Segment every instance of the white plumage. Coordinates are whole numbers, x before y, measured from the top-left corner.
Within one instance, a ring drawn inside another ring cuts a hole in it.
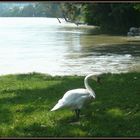
[[[83,104],[86,99],[90,98],[90,95],[86,89],[75,89],[73,90],[68,91],[64,94],[63,98],[58,101],[58,102],[51,111],[53,111],[59,109],[63,107],[70,107],[72,109],[79,109],[81,108]]]
[[[82,108],[84,104],[93,99],[95,99],[95,93],[88,84],[88,78],[91,77],[96,81],[98,82],[99,80],[100,79],[96,76],[92,74],[90,74],[86,76],[84,80],[85,88],[84,90],[84,88],[80,88],[67,91],[62,98],[63,99],[60,99],[56,105],[50,110],[53,111],[63,108],[72,108],[70,109],[75,110],[77,117],[79,117],[79,112],[81,108]]]

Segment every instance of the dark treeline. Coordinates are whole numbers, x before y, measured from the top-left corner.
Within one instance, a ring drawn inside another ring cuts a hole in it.
[[[78,19],[83,21],[89,25],[95,25],[99,26],[102,31],[109,33],[126,33],[129,29],[131,27],[140,27],[140,4],[136,3],[85,3],[79,4],[75,3],[66,3],[61,6],[65,8],[63,8],[64,10],[66,15],[70,20],[75,21]]]
[[[30,3],[23,6],[14,6],[9,8],[9,7],[6,8],[0,5],[0,11],[1,9],[0,16],[3,17],[50,17],[63,18],[67,21],[69,22],[73,22],[77,24],[85,23],[89,25],[94,25],[99,26],[101,30],[105,32],[118,33],[126,33],[130,27],[139,27],[140,25],[140,4],[138,3],[94,3],[66,2],[60,2],[56,3],[48,2],[30,2]]]
[[[117,4],[96,4],[92,5],[94,7],[90,10],[87,10],[91,8],[91,6],[90,4],[90,8],[87,4],[87,8],[86,21],[90,24],[94,24],[99,25],[102,29],[106,31],[122,33],[127,32],[130,27],[139,27],[140,25],[140,12],[138,6],[139,5],[132,4],[128,3],[130,4],[125,3],[123,4],[119,4],[115,3]],[[93,13],[89,16],[89,14],[90,12]],[[91,12],[91,11],[92,10],[94,12]]]

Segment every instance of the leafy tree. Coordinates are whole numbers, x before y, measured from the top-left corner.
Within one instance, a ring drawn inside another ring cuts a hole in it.
[[[140,12],[140,4],[139,3],[135,3],[137,4],[134,4],[134,9]]]
[[[99,3],[93,4],[95,3],[89,4],[89,3],[85,5],[85,21],[89,24],[95,25],[99,25],[100,26],[102,30],[109,32],[122,33],[126,33],[130,27],[135,26],[139,26],[140,24],[140,12],[134,8],[134,5],[133,3]],[[136,5],[135,5],[136,8],[138,6]]]
[[[82,9],[82,4],[80,3],[75,3],[77,2],[71,3],[72,2],[66,3],[67,2],[61,4],[61,9],[63,17],[63,19],[64,17],[67,21],[74,22],[81,19],[83,15],[82,12],[83,14]],[[68,21],[67,19],[68,17]]]

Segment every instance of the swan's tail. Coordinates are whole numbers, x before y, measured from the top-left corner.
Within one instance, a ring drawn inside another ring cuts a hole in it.
[[[63,103],[60,101],[49,111],[55,111],[63,107]]]

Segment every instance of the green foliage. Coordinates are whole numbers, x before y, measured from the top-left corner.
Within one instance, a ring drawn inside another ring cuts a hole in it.
[[[80,22],[81,20],[81,19],[86,23],[90,25],[95,25],[100,26],[101,30],[106,32],[109,33],[127,33],[130,27],[139,27],[140,23],[140,4],[134,3],[84,3],[68,2],[70,3],[65,3],[61,4],[61,8],[63,15],[69,19],[69,21],[74,22]]]
[[[134,9],[140,12],[140,4],[139,3],[135,3],[137,4],[134,4]]]
[[[84,7],[84,15],[85,17],[84,18],[86,23],[88,23],[90,25],[94,25],[98,24],[96,20],[96,18],[94,18],[93,14],[94,8],[94,4],[85,4]]]
[[[77,3],[65,3],[63,6],[64,12],[71,21],[76,21],[78,18],[78,16],[82,16],[81,20],[82,19],[84,19],[85,23],[89,24],[90,25],[95,25],[100,26],[101,30],[106,32],[109,33],[124,33],[126,34],[130,27],[139,27],[140,23],[140,4],[134,3],[85,3],[81,4]],[[78,7],[80,4],[80,8]]]
[[[65,2],[60,4],[63,15],[64,18],[68,18],[69,21],[74,22],[81,19],[82,17],[83,16],[81,10],[82,12],[82,4],[80,3],[73,2],[75,3],[69,2]]]
[[[139,8],[139,5],[137,4],[135,4],[135,9],[133,3],[99,3],[93,4],[95,3],[89,4],[88,2],[85,7],[85,20],[88,24],[97,25],[101,27],[101,29],[107,32],[125,33],[130,29],[128,28],[135,26],[133,27],[138,27],[140,24],[140,13],[137,9]]]
[[[75,123],[68,122],[74,117],[74,113],[67,109],[54,112],[50,112],[50,110],[64,94],[68,90],[76,88],[84,87],[83,83],[84,77],[82,76],[63,76],[65,77],[57,76],[53,77],[48,75],[36,73],[29,73],[31,74],[8,75],[0,77],[0,136],[3,137],[64,137],[112,137],[119,136],[123,137],[135,136],[140,137],[140,130],[139,132],[140,125],[140,112],[139,93],[140,89],[139,85],[140,81],[140,73],[113,74],[102,74],[101,79],[102,84],[100,85],[90,79],[89,83],[94,89],[96,93],[96,99],[87,107],[82,110],[79,122]]]

